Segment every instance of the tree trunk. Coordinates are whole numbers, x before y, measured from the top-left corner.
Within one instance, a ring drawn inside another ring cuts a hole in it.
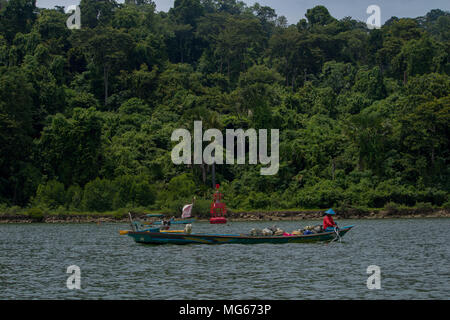
[[[216,185],[215,178],[215,163],[213,163],[212,166],[212,187],[215,188],[215,183]]]
[[[201,167],[202,171],[202,179],[203,183],[206,183],[206,172],[205,165],[202,161]]]
[[[434,171],[435,157],[435,146],[433,140],[431,140],[431,149],[432,147],[431,154],[431,163]],[[434,136],[435,136],[436,128],[434,125],[431,130],[431,131],[433,135]]]
[[[214,149],[212,154],[214,158],[214,163],[213,161],[212,165],[211,169],[212,168],[211,172],[212,184],[213,190],[215,187],[215,151]]]
[[[105,91],[104,95],[105,95],[104,99],[104,103],[105,107],[107,105],[108,91],[108,67],[106,64],[104,67],[104,93]]]
[[[432,145],[431,156],[431,164],[433,167],[434,170],[435,156],[435,149],[434,145]]]
[[[331,161],[332,163],[332,180],[335,180],[335,160],[333,157]]]
[[[180,58],[180,62],[183,63],[184,61],[183,52],[183,48],[181,36],[179,42]]]
[[[14,186],[13,197],[13,201],[12,201],[15,206],[17,203],[17,183],[18,185],[17,181],[15,181]]]
[[[288,63],[286,62],[285,70],[286,82],[286,87],[289,86],[289,81],[290,71],[289,73],[290,69]],[[288,58],[285,57],[285,60],[288,61]]]

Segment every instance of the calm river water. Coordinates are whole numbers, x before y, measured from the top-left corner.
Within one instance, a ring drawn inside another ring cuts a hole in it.
[[[119,236],[118,230],[130,228],[124,224],[18,224],[0,225],[0,299],[296,299],[450,299],[450,219],[426,219],[394,220],[337,220],[341,226],[352,224],[356,226],[344,237],[342,242],[308,244],[262,245],[224,245],[152,246],[137,244],[129,236]],[[193,232],[247,233],[253,228],[263,228],[274,224],[288,231],[307,225],[317,224],[318,220],[292,222],[233,222],[228,225],[214,226],[207,223],[194,223]],[[72,264],[81,268],[81,290],[70,290],[66,287],[67,269]],[[375,264],[381,268],[381,290],[371,290],[367,289],[367,267]]]

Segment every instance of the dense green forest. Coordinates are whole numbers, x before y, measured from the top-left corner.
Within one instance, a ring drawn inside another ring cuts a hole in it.
[[[276,176],[260,176],[261,165],[215,165],[215,179],[225,193],[228,207],[249,210],[340,207],[381,208],[387,204],[449,206],[450,174],[449,164],[450,82],[450,13],[435,9],[421,17],[404,19],[392,17],[379,29],[369,30],[365,23],[350,18],[334,19],[323,5],[310,8],[298,23],[290,25],[271,8],[257,4],[250,6],[235,0],[176,0],[170,12],[157,12],[151,0],[128,0],[124,5],[112,0],[81,0],[81,30],[67,29],[64,8],[46,9],[36,8],[35,0],[0,0],[0,206],[4,211],[11,207],[38,208],[62,212],[95,211],[99,212],[138,207],[154,210],[175,210],[195,195],[205,210],[213,190],[213,168],[208,165],[173,165],[170,154],[175,144],[170,136],[177,127],[192,130],[194,120],[202,120],[204,129],[275,128],[280,130],[280,169]]]

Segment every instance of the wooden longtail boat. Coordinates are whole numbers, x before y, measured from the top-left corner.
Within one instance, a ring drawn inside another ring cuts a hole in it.
[[[134,221],[130,212],[129,214],[130,224],[133,231],[156,233],[183,233],[185,230],[170,230],[164,228],[168,225],[164,225],[164,221],[152,221],[146,222]],[[196,221],[195,219],[183,220],[177,220],[172,219],[166,221],[171,223],[169,225],[176,224],[190,224]],[[147,217],[154,218],[161,218],[165,216],[161,214],[147,214]],[[119,235],[125,235],[129,234],[130,230],[119,230]],[[170,226],[167,227],[170,228]]]
[[[170,222],[171,225],[184,224],[192,224],[194,221],[195,223],[195,219],[182,220],[177,220],[171,219]],[[162,225],[163,223],[163,221],[156,221],[151,224],[155,225]]]
[[[139,231],[130,231],[126,234],[134,239],[137,243],[150,244],[174,244],[178,245],[189,244],[253,244],[270,243],[274,244],[297,243],[325,241],[332,241],[344,236],[349,231],[354,227],[352,226],[347,226],[340,229],[336,232],[335,231],[295,236],[258,236],[223,234],[204,234],[173,233],[161,232]]]

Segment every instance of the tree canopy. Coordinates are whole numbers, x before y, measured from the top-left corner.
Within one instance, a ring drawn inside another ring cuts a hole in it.
[[[173,209],[194,196],[209,199],[214,181],[222,185],[230,207],[249,209],[321,208],[333,206],[381,207],[391,202],[411,206],[425,201],[438,206],[447,205],[450,186],[449,152],[450,93],[450,13],[437,9],[417,18],[391,18],[379,29],[369,30],[364,23],[351,18],[335,19],[323,5],[310,8],[298,23],[290,25],[271,8],[257,3],[251,6],[236,0],[176,0],[169,12],[158,12],[152,0],[128,0],[122,3],[112,0],[81,0],[81,30],[69,30],[65,24],[68,17],[60,7],[53,9],[36,8],[36,0],[8,0],[0,3],[0,204],[95,211],[141,206],[157,209]],[[231,129],[280,129],[280,168],[277,176],[260,176],[258,165],[173,165],[170,156],[173,145],[171,134],[177,127],[192,130],[194,120],[203,120],[204,128]]]

